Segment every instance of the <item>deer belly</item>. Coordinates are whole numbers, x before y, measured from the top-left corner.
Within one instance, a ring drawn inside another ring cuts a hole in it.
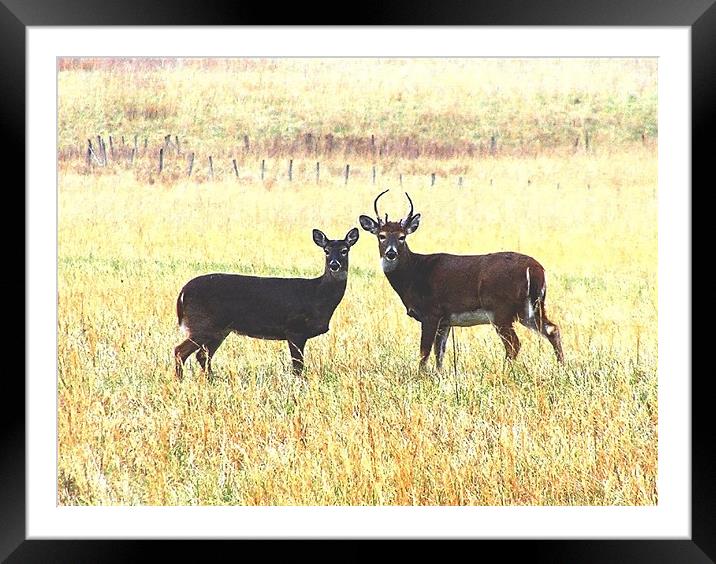
[[[237,334],[259,339],[272,340],[281,340],[286,338],[286,328],[285,323],[281,323],[275,320],[265,319],[253,319],[249,320],[242,320],[242,322],[234,323],[231,328],[233,332]]]
[[[285,331],[277,330],[266,328],[259,329],[234,329],[233,332],[239,335],[247,336],[253,338],[267,340],[284,340],[286,337]]]
[[[456,326],[467,327],[475,325],[489,324],[493,322],[494,318],[494,315],[492,311],[481,309],[459,313],[451,314],[448,319],[450,326]]]

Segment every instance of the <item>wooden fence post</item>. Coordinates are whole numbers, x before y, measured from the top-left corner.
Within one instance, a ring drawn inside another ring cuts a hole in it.
[[[431,187],[434,186],[436,177],[436,173],[431,173]]]
[[[375,185],[376,183],[376,167],[377,166],[373,165],[372,170],[372,184]]]
[[[213,180],[214,175],[213,164],[212,156],[209,156],[208,159],[209,162],[210,178]]]
[[[463,183],[463,178],[461,175],[458,179],[458,187],[462,187]]]
[[[345,173],[345,178],[344,185],[347,185],[348,183],[349,176],[350,166],[349,164],[346,164]]]
[[[161,174],[163,169],[164,149],[164,147],[161,147],[159,151],[159,173]]]
[[[265,159],[262,159],[261,164],[261,171],[260,176],[262,181],[264,180],[265,170]]]
[[[318,160],[316,163],[316,184],[319,184],[320,180],[320,163]]]
[[[239,175],[238,170],[237,163],[236,159],[232,159],[233,166],[236,178],[237,176],[237,179]]]
[[[188,172],[188,176],[190,177],[192,173],[194,161],[195,154],[192,152],[190,155]]]
[[[290,159],[289,162],[288,173],[288,177],[290,183],[292,180],[292,173],[293,163],[293,159]]]
[[[106,147],[104,141],[102,137],[98,135],[97,137],[98,141],[98,152],[99,162],[100,166],[106,166],[107,162]]]

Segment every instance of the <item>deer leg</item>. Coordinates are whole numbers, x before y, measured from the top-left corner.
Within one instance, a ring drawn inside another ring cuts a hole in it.
[[[559,327],[555,324],[548,320],[546,316],[543,316],[540,331],[550,342],[554,349],[558,362],[563,363],[564,361]]]
[[[420,369],[424,369],[429,358],[435,340],[439,325],[440,319],[424,318],[422,322],[421,339],[420,352],[421,356],[420,365]]]
[[[196,358],[200,365],[207,375],[211,375],[211,360],[216,351],[222,343],[225,338],[225,335],[220,338],[216,338],[205,341],[196,353]]]
[[[547,338],[554,349],[558,362],[562,363],[564,361],[559,327],[547,318],[544,303],[538,302],[536,313],[534,320],[531,324],[523,323],[527,327],[534,330],[543,336]]]
[[[182,379],[183,373],[183,365],[187,358],[199,348],[199,345],[191,339],[187,339],[174,348],[175,364],[175,374],[178,379]]]
[[[438,370],[442,369],[443,360],[446,349],[446,345],[448,340],[451,329],[450,325],[440,325],[437,331],[434,346],[434,352],[436,360],[436,366]]]
[[[292,362],[293,372],[296,376],[300,375],[304,367],[304,350],[307,339],[303,337],[292,336],[287,339]]]
[[[514,330],[511,323],[507,324],[496,324],[495,328],[505,347],[506,351],[506,358],[510,360],[515,359],[520,349],[520,343],[517,335]]]

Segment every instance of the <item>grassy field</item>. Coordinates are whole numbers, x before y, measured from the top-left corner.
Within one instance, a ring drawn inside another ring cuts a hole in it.
[[[278,156],[323,155],[346,158],[380,152],[384,164],[398,158],[472,156],[491,152],[494,136],[494,151],[502,155],[533,155],[588,144],[604,152],[630,142],[654,142],[658,131],[656,120],[657,97],[656,59],[416,59],[407,59],[167,60],[154,61],[65,59],[60,62],[58,115],[60,156],[85,155],[87,137],[112,134],[118,144],[124,134],[127,145],[148,138],[151,150],[167,134],[178,135],[184,147],[201,155],[255,159]],[[371,134],[375,137],[374,152],[370,145]]]
[[[307,67],[302,61],[245,63],[246,76],[235,76],[240,63],[141,66],[65,61],[60,74],[58,301],[58,504],[387,505],[649,505],[657,503],[657,162],[655,149],[624,125],[638,119],[596,102],[635,98],[642,107],[655,89],[655,70],[648,61],[624,61],[605,68],[582,98],[590,101],[596,134],[591,149],[574,151],[570,131],[548,148],[505,140],[527,139],[531,125],[520,118],[541,107],[550,117],[566,110],[580,78],[596,72],[593,64],[565,70],[552,62],[535,67],[532,93],[513,74],[527,63],[507,69],[492,62],[481,70],[503,80],[503,94],[512,106],[493,111],[478,104],[451,122],[438,108],[470,100],[466,87],[475,82],[449,66],[444,88],[433,95],[420,86],[427,62],[403,69],[403,91],[422,109],[400,114],[400,73],[373,73],[372,90],[366,74],[309,67],[317,93],[295,92]],[[505,363],[503,345],[490,327],[459,328],[449,344],[444,372],[418,373],[419,330],[380,271],[376,239],[363,232],[351,255],[348,289],[331,322],[331,332],[307,342],[305,381],[291,375],[287,344],[230,336],[214,358],[215,379],[207,380],[192,357],[181,383],[173,375],[173,347],[184,338],[176,324],[175,299],[182,284],[198,274],[220,271],[283,276],[319,276],[324,256],[310,238],[314,226],[336,239],[357,225],[358,214],[371,213],[376,191],[392,187],[381,206],[394,217],[407,211],[397,174],[424,219],[410,241],[413,251],[471,253],[516,250],[532,255],[548,269],[548,314],[561,327],[566,363],[559,367],[547,341],[517,325],[523,347],[516,362]],[[285,177],[284,161],[296,132],[341,135],[338,116],[350,106],[351,93],[366,113],[348,116],[346,134],[362,137],[415,134],[417,144],[470,142],[471,130],[486,136],[499,120],[503,151],[494,156],[469,158],[464,145],[447,156],[353,154],[355,173],[347,187],[340,175],[346,154],[324,156],[326,168],[319,186],[312,178],[312,156],[298,154],[293,182]],[[91,135],[122,132],[161,138],[175,132],[198,150],[222,156],[215,178],[165,174],[120,163],[86,170],[80,147]],[[278,147],[264,182],[255,168],[235,179],[226,162],[249,128],[253,145],[241,163],[255,162],[262,148]],[[140,109],[113,117],[105,113],[119,97],[117,79],[122,76],[137,87],[122,103]],[[265,107],[286,108],[277,114],[278,131],[253,128]],[[425,108],[441,117],[420,134],[418,117]],[[385,94],[383,130],[375,118],[379,94]],[[336,84],[344,85],[336,99],[319,99]],[[368,172],[375,161],[380,175],[373,186]],[[209,89],[217,93],[203,105],[194,105]],[[153,114],[145,109],[161,102],[167,110]],[[237,109],[236,91],[251,99]],[[431,188],[427,172],[438,171],[438,182]],[[205,77],[190,89],[188,75]],[[158,84],[158,96],[150,102],[147,92]],[[214,119],[225,123],[225,130],[209,127]],[[296,131],[282,125],[294,115]],[[491,125],[471,129],[475,118]]]

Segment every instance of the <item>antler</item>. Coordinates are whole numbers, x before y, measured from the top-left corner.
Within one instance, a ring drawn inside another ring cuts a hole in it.
[[[379,223],[381,222],[380,215],[377,205],[378,199],[383,195],[389,191],[389,189],[386,189],[386,190],[382,192],[375,198],[374,203],[374,208],[378,222]],[[385,220],[387,223],[387,213],[386,216],[386,220]]]
[[[402,221],[401,219],[401,224],[403,227],[407,226],[410,222],[412,218],[414,209],[412,200],[411,199],[407,192],[405,192],[405,194],[408,199],[410,203],[410,210],[407,216]]]
[[[413,215],[414,207],[413,208],[413,203],[410,197],[406,191],[405,194],[408,199],[410,203],[410,210],[407,216],[408,221]]]

